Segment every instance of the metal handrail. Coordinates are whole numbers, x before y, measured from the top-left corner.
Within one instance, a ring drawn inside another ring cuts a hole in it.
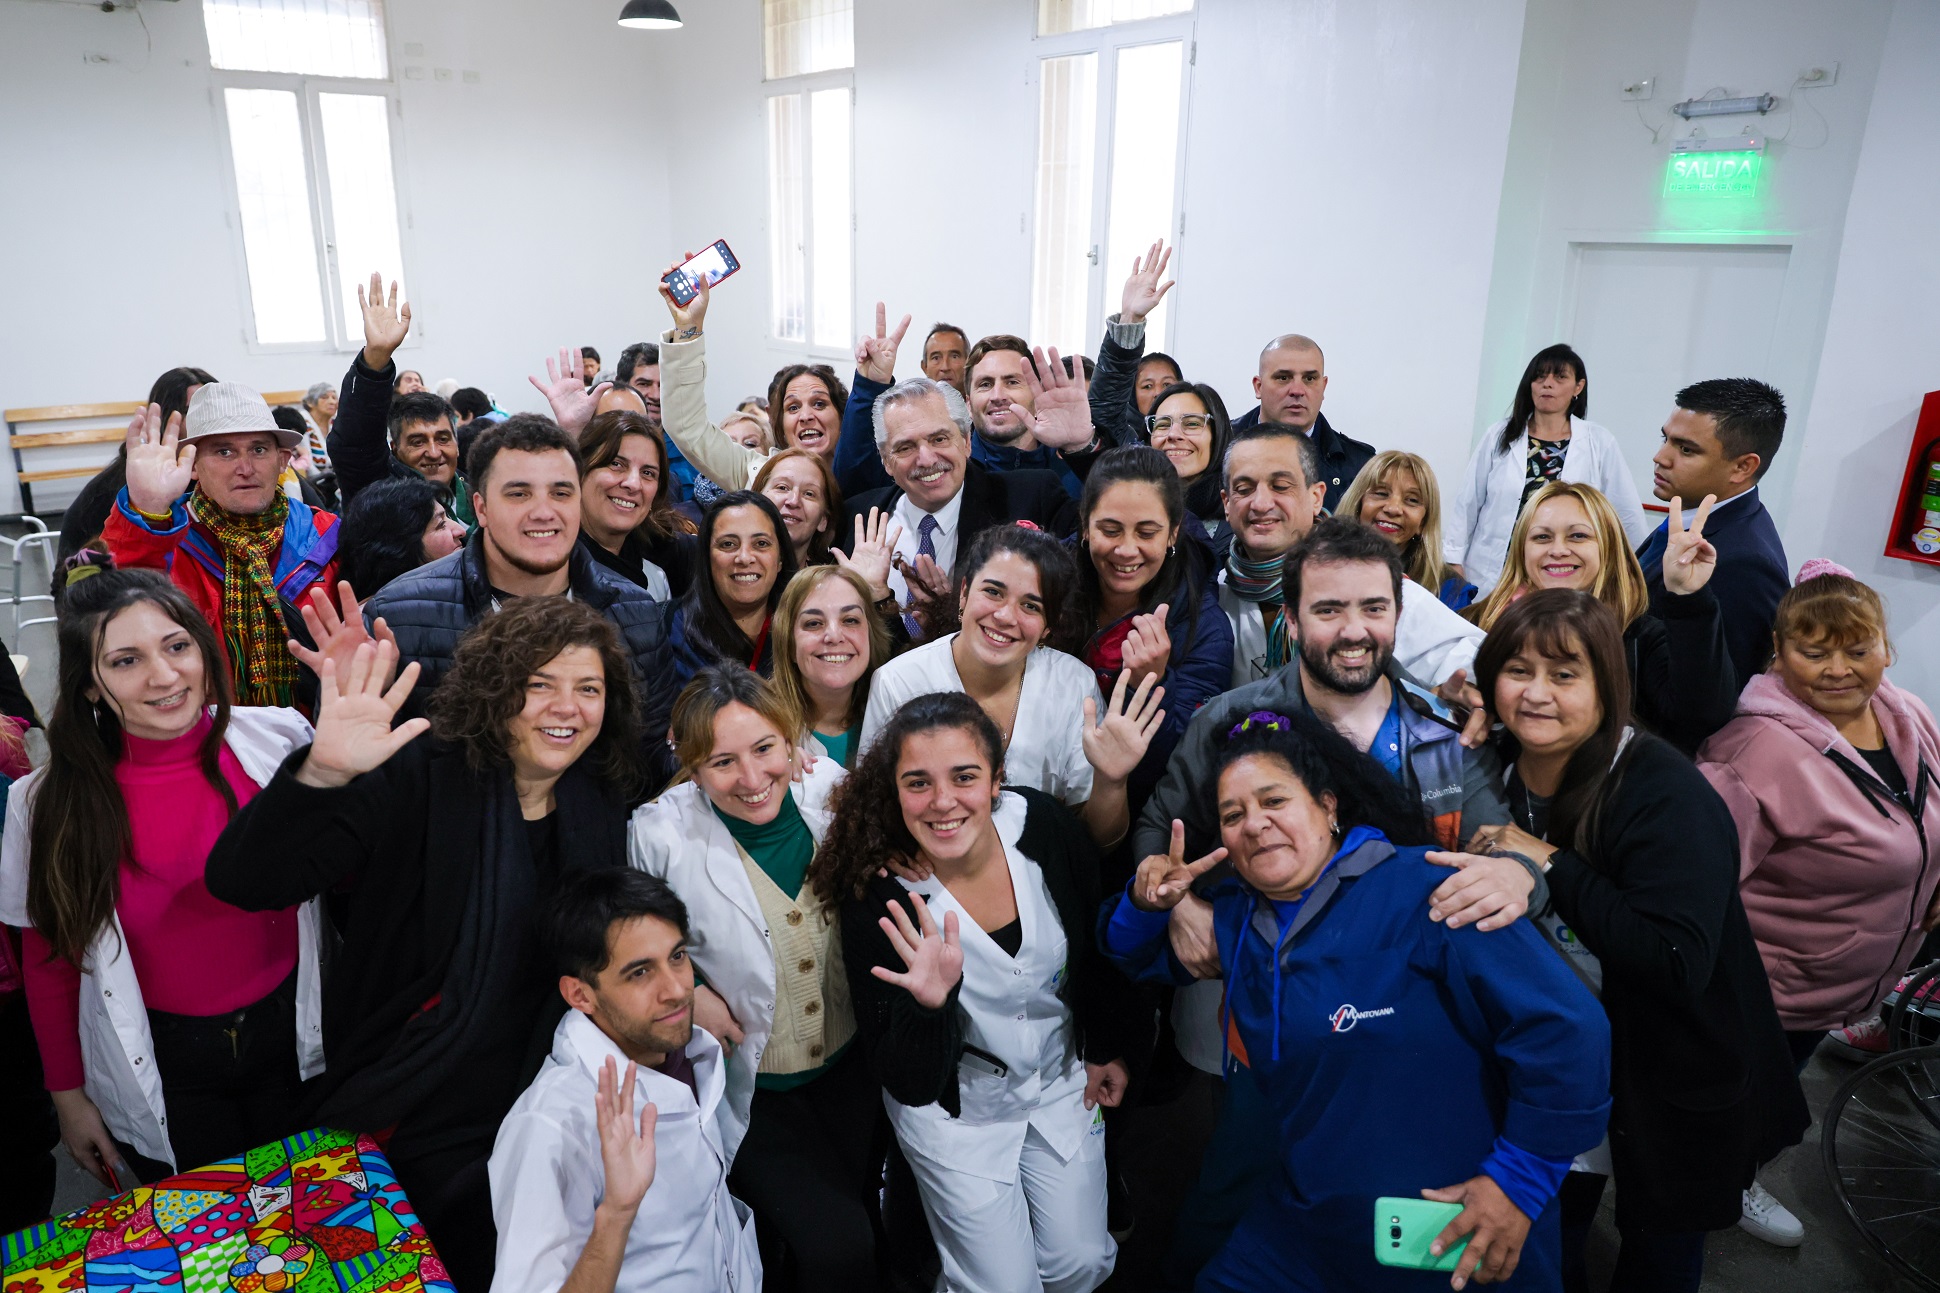
[[[0,515],[0,523],[24,523],[29,532],[15,538],[0,538],[0,544],[10,552],[12,564],[12,588],[8,602],[13,620],[13,646],[19,647],[21,632],[27,627],[45,623],[54,623],[56,619],[52,614],[21,620],[21,608],[29,602],[47,602],[51,610],[54,599],[51,593],[39,594],[22,594],[22,552],[34,546],[41,546],[50,576],[56,559],[61,532],[49,529],[39,516],[29,513]]]

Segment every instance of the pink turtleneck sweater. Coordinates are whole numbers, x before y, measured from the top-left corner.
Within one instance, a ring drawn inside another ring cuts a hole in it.
[[[174,1014],[208,1016],[236,1011],[269,995],[294,969],[299,954],[296,910],[252,914],[218,901],[208,892],[203,879],[207,855],[229,819],[227,804],[205,778],[197,755],[210,720],[206,719],[181,737],[161,742],[127,737],[115,774],[130,816],[133,849],[120,868],[117,910],[145,1006]],[[24,930],[23,959],[30,1016],[40,1051],[48,1090],[80,1088],[85,1078],[79,1036],[80,973],[32,929]],[[225,745],[219,753],[219,767],[240,806],[259,791]]]

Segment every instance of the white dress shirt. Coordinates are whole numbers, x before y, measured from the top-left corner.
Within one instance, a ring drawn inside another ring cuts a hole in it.
[[[1092,669],[1074,656],[1048,648],[1038,648],[1027,656],[1013,729],[1004,757],[1004,782],[1038,789],[1073,807],[1091,797],[1094,773],[1082,749],[1083,697],[1092,697],[1100,714],[1104,704]],[[951,652],[957,633],[903,653],[878,669],[871,680],[869,698],[859,737],[858,754],[866,752],[890,717],[907,701],[924,694],[965,691]]]
[[[501,1124],[488,1167],[498,1241],[492,1293],[554,1293],[563,1286],[586,1245],[606,1185],[595,1108],[600,1070],[607,1056],[614,1057],[623,1080],[627,1058],[588,1016],[570,1009],[556,1028],[551,1056]],[[649,1100],[657,1106],[654,1177],[628,1233],[615,1293],[759,1293],[761,1268],[750,1211],[729,1194],[716,1116],[725,1088],[721,1047],[712,1036],[697,1027],[687,1048],[699,1095],[681,1080],[650,1069],[638,1069],[634,1114]]]
[[[934,513],[937,524],[932,536],[935,560],[946,578],[952,573],[957,552],[963,491],[961,486],[953,497]],[[920,526],[924,513],[905,492],[899,499],[893,513],[893,523],[901,523],[902,530],[893,552],[913,567],[920,542]],[[906,580],[893,564],[886,581],[901,603],[907,604],[909,594]]]

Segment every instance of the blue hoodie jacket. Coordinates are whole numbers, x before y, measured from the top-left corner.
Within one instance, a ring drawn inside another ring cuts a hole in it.
[[[1275,906],[1234,877],[1211,891],[1229,1011],[1274,1117],[1287,1186],[1274,1230],[1328,1288],[1421,1287],[1421,1274],[1377,1266],[1370,1243],[1374,1199],[1456,1184],[1487,1171],[1523,1209],[1540,1216],[1515,1285],[1555,1286],[1555,1207],[1512,1182],[1517,1159],[1566,1160],[1595,1146],[1604,1134],[1609,1108],[1609,1029],[1602,1007],[1527,921],[1488,934],[1429,921],[1428,897],[1450,873],[1425,861],[1423,847],[1396,848],[1375,830],[1354,828],[1284,933]],[[1167,914],[1141,911],[1122,893],[1103,915],[1101,944],[1107,956],[1139,981],[1189,983],[1166,938]]]

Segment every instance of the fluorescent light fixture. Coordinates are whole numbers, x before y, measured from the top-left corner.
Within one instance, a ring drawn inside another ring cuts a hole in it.
[[[1749,130],[1740,135],[1712,138],[1696,137],[1672,140],[1671,151],[1675,153],[1710,152],[1737,152],[1741,151],[1764,152],[1767,140],[1764,135]]]
[[[1776,97],[1768,94],[1753,96],[1711,99],[1699,98],[1684,101],[1672,106],[1672,112],[1687,119],[1704,116],[1749,114],[1754,113],[1762,115],[1770,112],[1777,102]]]
[[[619,25],[629,28],[651,30],[663,30],[680,28],[683,24],[680,16],[670,0],[627,0],[618,21]]]

